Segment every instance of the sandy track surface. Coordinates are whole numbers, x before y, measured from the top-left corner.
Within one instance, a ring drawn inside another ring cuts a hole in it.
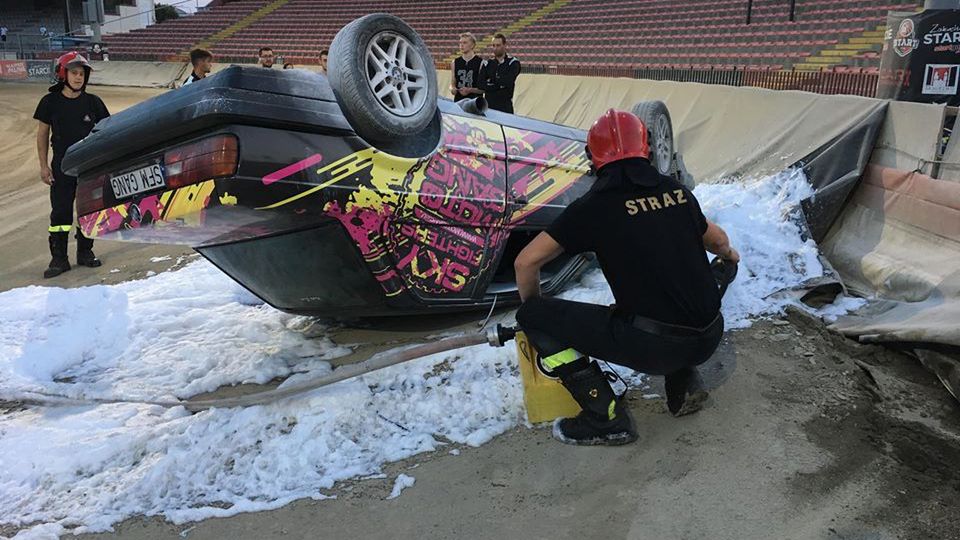
[[[47,242],[50,208],[48,187],[40,181],[38,160],[35,142],[37,123],[32,117],[37,104],[46,91],[46,85],[5,83],[0,86],[0,109],[6,112],[0,119],[0,205],[0,291],[30,285],[70,287],[123,281],[143,277],[150,271],[159,272],[171,266],[169,262],[151,263],[149,258],[170,255],[175,261],[177,257],[193,251],[180,246],[154,246],[102,241],[96,243],[95,251],[105,265],[98,269],[76,268],[55,278],[44,280],[42,274],[50,259]],[[108,87],[91,87],[91,92],[102,97],[112,114],[157,94],[163,90]],[[72,263],[76,252],[71,238],[70,257]]]

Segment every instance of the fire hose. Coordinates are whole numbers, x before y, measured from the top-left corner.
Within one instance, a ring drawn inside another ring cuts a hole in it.
[[[75,398],[38,392],[23,392],[14,396],[0,395],[4,400],[42,406],[81,406],[111,404],[130,404],[153,405],[167,408],[182,407],[192,412],[196,412],[213,408],[227,408],[263,405],[292,397],[345,380],[388,367],[438,353],[486,343],[494,347],[502,347],[516,336],[516,328],[498,325],[482,333],[467,333],[412,347],[378,354],[365,361],[338,367],[331,373],[284,387],[233,397],[192,401],[170,400],[145,400],[114,398]]]

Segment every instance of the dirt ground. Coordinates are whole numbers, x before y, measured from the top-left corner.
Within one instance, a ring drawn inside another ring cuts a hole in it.
[[[168,255],[175,261],[178,256],[192,253],[191,249],[180,246],[154,246],[102,241],[95,243],[95,252],[105,265],[97,270],[78,266],[55,278],[44,280],[42,274],[50,259],[46,238],[50,211],[49,188],[40,181],[36,144],[37,121],[32,118],[37,104],[46,91],[46,85],[13,83],[0,83],[0,128],[0,221],[0,291],[31,285],[70,287],[106,283],[110,284],[145,277],[149,271],[159,272],[171,267],[171,262],[150,263],[150,258]],[[101,97],[111,112],[115,113],[163,91],[154,89],[106,87],[90,87],[91,92]],[[75,248],[71,238],[70,259],[74,262]]]
[[[960,539],[960,406],[914,358],[877,347],[860,345],[826,330],[821,323],[796,310],[782,319],[758,322],[750,329],[729,333],[715,356],[702,370],[713,393],[701,413],[678,419],[667,414],[662,399],[642,399],[642,393],[659,393],[658,380],[648,389],[631,392],[630,405],[642,433],[638,443],[620,448],[577,448],[553,442],[548,428],[517,428],[478,448],[462,447],[456,457],[444,449],[387,466],[388,479],[345,482],[326,493],[336,500],[300,500],[280,509],[175,526],[156,518],[133,518],[117,525],[115,533],[80,537],[105,539],[442,538],[823,539]],[[186,249],[101,242],[96,245],[105,266],[98,270],[79,268],[50,281],[40,278],[47,261],[45,239],[47,195],[37,176],[32,111],[44,88],[31,85],[1,85],[0,106],[11,113],[0,119],[4,135],[0,150],[0,290],[29,285],[72,286],[117,282],[165,270],[171,262],[149,263],[150,256],[186,254]],[[375,348],[436,332],[438,321],[407,323],[345,331],[334,340],[355,343],[365,338]],[[95,88],[113,112],[158,92],[154,90]],[[394,500],[385,500],[399,471],[416,477],[416,485]]]

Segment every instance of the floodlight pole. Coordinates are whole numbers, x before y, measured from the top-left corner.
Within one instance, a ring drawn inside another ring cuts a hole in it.
[[[790,0],[790,4],[789,19],[790,22],[795,22],[795,16],[796,0]]]
[[[753,0],[747,0],[747,5],[746,24],[749,25],[751,24],[752,12]]]
[[[65,12],[65,33],[69,34],[72,29],[72,24],[69,4],[69,0],[64,0]]]
[[[89,0],[94,3],[96,16],[92,26],[94,37],[93,39],[94,43],[102,43],[101,29],[101,25],[104,21],[102,15],[104,13],[103,0]]]

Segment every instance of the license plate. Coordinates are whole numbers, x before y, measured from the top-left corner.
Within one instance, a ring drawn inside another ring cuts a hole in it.
[[[110,181],[115,198],[122,199],[137,194],[160,188],[165,186],[165,181],[161,164],[158,162],[130,171],[110,177]]]

